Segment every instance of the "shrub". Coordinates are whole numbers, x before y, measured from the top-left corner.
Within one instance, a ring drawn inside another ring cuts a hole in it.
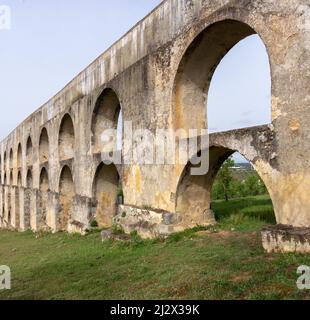
[[[97,228],[98,226],[98,221],[97,223],[96,219],[92,219],[94,220],[91,220],[90,225],[92,228]]]

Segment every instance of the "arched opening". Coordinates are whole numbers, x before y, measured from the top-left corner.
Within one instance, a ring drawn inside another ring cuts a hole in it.
[[[207,114],[208,112],[208,127],[210,132],[217,132],[267,124],[271,123],[271,74],[268,54],[265,46],[259,35],[252,35],[242,40],[233,47],[224,57],[216,69],[212,78],[208,95]]]
[[[69,114],[65,114],[61,122],[59,133],[59,159],[62,160],[66,160],[74,158],[75,142],[75,134],[73,122],[71,117]]]
[[[248,110],[244,110],[238,105],[232,103],[235,93],[232,88],[229,95],[226,90],[228,81],[233,88],[239,85],[238,92],[243,92],[239,81],[232,81],[233,77],[241,77],[242,75],[234,73],[230,74],[229,70],[225,73],[230,75],[221,84],[222,90],[218,90],[217,80],[212,81],[216,69],[219,74],[222,67],[217,68],[224,57],[234,46],[244,39],[254,35],[256,40],[260,39],[256,33],[251,27],[244,23],[234,20],[225,20],[216,23],[207,28],[198,35],[187,49],[180,63],[175,80],[173,103],[174,127],[177,129],[206,129],[210,123],[207,119],[206,105],[211,119],[215,118],[221,120],[220,124],[235,118],[238,113],[243,113],[243,117],[239,117],[230,127],[225,127],[212,123],[211,131],[219,131],[222,129],[227,129],[254,125],[256,120],[253,122],[241,123],[251,115]],[[262,118],[269,123],[271,120],[271,100],[270,69],[266,49],[260,40],[260,51],[262,46],[265,51],[265,69],[269,71],[269,77],[267,77],[267,83],[262,91],[260,87],[253,88],[251,92],[259,92],[264,101],[269,99],[267,106],[262,112],[264,114]],[[245,79],[244,81],[252,82],[254,87],[256,82],[255,75],[261,71],[257,65],[257,61],[252,61],[252,69],[256,71],[254,75],[252,74],[253,79]],[[251,99],[244,91],[241,98],[247,102]],[[256,108],[256,104],[250,100],[250,111]],[[236,49],[240,54],[240,46],[243,47],[241,42]],[[242,54],[239,58],[239,65],[242,64]],[[250,67],[247,65],[242,69],[245,71]],[[215,86],[217,94],[213,94]],[[254,117],[259,111],[255,110]],[[223,104],[225,108],[219,109]],[[223,65],[225,70],[225,60]],[[247,39],[243,41],[251,41]],[[230,65],[234,65],[234,61]],[[216,74],[214,78],[218,78]],[[234,51],[231,51],[233,56]]]
[[[113,219],[116,215],[117,211],[117,201],[118,191],[120,191],[120,186],[119,175],[117,169],[113,164],[109,165],[105,165],[101,163],[97,168],[93,183],[93,197],[96,203],[96,212],[95,217],[99,226],[103,228],[106,227],[110,227],[113,223]]]
[[[7,162],[6,164],[7,160],[7,155],[5,150],[3,160],[4,170],[5,172],[6,170]]]
[[[10,149],[9,160],[9,166],[11,170],[13,167],[13,149]]]
[[[7,176],[5,171],[4,176],[4,186],[8,185],[7,184]]]
[[[13,174],[12,170],[10,170],[9,181],[8,183],[9,187],[7,191],[8,193],[7,200],[8,198],[8,220],[9,226],[13,226],[12,219],[13,218],[11,212],[12,214],[12,194],[13,188],[12,190],[13,180]]]
[[[49,141],[48,134],[46,128],[43,128],[41,132],[39,143],[39,155],[40,163],[43,163],[48,162],[49,156]]]
[[[119,143],[120,138],[119,138],[122,133],[122,126],[121,105],[117,95],[112,89],[105,89],[98,99],[95,106],[92,117],[92,141],[93,153],[108,152],[121,148],[121,143]],[[114,130],[113,135],[110,131],[107,138],[104,134],[106,130],[110,130]]]
[[[15,203],[15,226],[18,230],[20,227],[20,218],[21,214],[20,209],[20,189],[22,185],[22,180],[21,171],[18,171],[17,178],[17,183]]]
[[[10,170],[9,182],[8,185],[11,186],[13,185],[13,172],[14,171]]]
[[[33,146],[32,141],[30,135],[27,140],[26,147],[26,158],[27,166],[32,166],[33,162]]]
[[[208,225],[216,222],[221,222],[237,214],[240,219],[245,216],[254,221],[259,220],[265,223],[275,223],[275,217],[271,200],[266,187],[259,174],[250,163],[243,158],[243,162],[237,163],[235,159],[241,159],[240,155],[234,158],[232,157],[237,151],[224,147],[211,147],[209,151],[209,172],[205,175],[197,176],[191,175],[191,166],[189,163],[185,168],[178,185],[176,203],[177,223],[184,228],[192,227],[198,225]]]
[[[20,143],[19,143],[17,151],[17,167],[19,170],[22,166],[22,148]]]
[[[40,193],[39,214],[38,221],[39,225],[39,229],[46,228],[47,224],[47,210],[48,198],[49,182],[47,170],[44,168],[42,168],[40,176],[40,184],[39,189]]]
[[[69,167],[68,166],[64,166],[61,173],[59,185],[60,199],[60,206],[61,204],[60,212],[58,218],[58,229],[62,231],[66,231],[68,229],[68,225],[69,221],[72,216],[73,199],[74,199],[75,194],[75,190],[74,183],[71,171]]]
[[[32,199],[32,195],[33,181],[32,172],[30,169],[27,171],[26,182],[26,188],[24,194],[24,226],[25,230],[27,230],[31,228],[31,217]]]

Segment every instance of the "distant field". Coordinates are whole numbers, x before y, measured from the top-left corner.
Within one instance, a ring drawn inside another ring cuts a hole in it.
[[[21,234],[5,231],[0,231],[0,265],[7,265],[11,267],[12,275],[12,291],[0,291],[0,299],[310,299],[310,292],[300,291],[296,288],[297,275],[296,270],[299,265],[310,265],[310,257],[298,254],[267,254],[262,250],[260,232],[261,227],[273,221],[270,209],[270,201],[266,196],[214,203],[213,208],[219,220],[219,225],[207,229],[199,227],[174,235],[165,240],[144,241],[133,235],[131,242],[101,242],[99,230],[86,236],[64,234],[46,235],[38,238],[30,232]]]

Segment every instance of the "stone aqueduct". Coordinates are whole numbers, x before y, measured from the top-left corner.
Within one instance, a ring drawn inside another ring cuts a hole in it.
[[[0,226],[6,228],[60,231],[64,230],[84,232],[95,213],[100,226],[110,226],[114,217],[128,231],[135,229],[143,236],[165,234],[198,224],[214,222],[210,208],[210,192],[214,178],[223,161],[236,150],[251,162],[265,183],[272,199],[278,224],[292,226],[291,230],[310,227],[310,112],[310,0],[166,0],[74,79],[60,92],[16,128],[1,144],[1,159]],[[173,129],[206,128],[206,106],[209,86],[215,68],[226,53],[243,38],[258,33],[266,46],[270,61],[272,86],[272,124],[210,135],[210,170],[206,176],[191,176],[186,165],[105,165],[101,163],[101,154],[110,151],[99,139],[101,130],[116,127],[118,116],[122,110],[123,121],[132,120],[134,128],[146,128],[155,132],[156,128]],[[266,237],[271,245],[279,246],[279,235],[272,231]],[[124,195],[124,204],[116,206],[117,190],[121,184]]]

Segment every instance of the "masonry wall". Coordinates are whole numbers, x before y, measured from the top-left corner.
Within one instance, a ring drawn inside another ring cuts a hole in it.
[[[257,32],[265,44],[270,58],[272,87],[272,141],[265,152],[265,144],[255,144],[257,135],[241,136],[238,144],[235,139],[225,146],[228,150],[241,152],[252,162],[268,188],[274,204],[278,223],[300,226],[310,226],[310,186],[309,139],[310,35],[310,8],[307,0],[278,1],[274,0],[239,1],[227,0],[167,0],[111,47],[46,104],[34,113],[9,135],[0,145],[1,159],[0,226],[24,230],[30,227],[36,231],[42,227],[55,231],[60,229],[60,216],[65,212],[70,213],[68,230],[83,232],[96,211],[97,201],[94,196],[93,185],[97,169],[101,162],[100,150],[95,146],[92,129],[93,115],[99,100],[105,97],[105,89],[112,89],[119,101],[124,121],[131,120],[134,128],[147,128],[155,133],[156,128],[206,127],[204,103],[208,87],[207,83],[216,65],[233,44],[244,36]],[[117,167],[120,183],[124,192],[125,209],[139,208],[158,215],[164,220],[163,214],[182,215],[177,209],[179,190],[185,166],[177,165],[154,166],[128,165]],[[48,189],[42,189],[41,173],[44,167],[48,175]],[[216,44],[218,38],[225,39],[223,46],[204,46],[200,39]],[[203,79],[193,71],[203,67],[206,73]],[[44,224],[40,220],[43,201],[46,206]],[[43,127],[47,130],[48,142],[40,139]],[[68,195],[69,199],[63,199],[62,189]],[[64,169],[71,172],[71,178],[64,174]],[[230,26],[235,32],[226,32]],[[42,192],[47,194],[42,201]],[[204,55],[210,60],[202,60]],[[21,154],[17,151],[20,144]],[[49,151],[46,157],[46,145]]]

